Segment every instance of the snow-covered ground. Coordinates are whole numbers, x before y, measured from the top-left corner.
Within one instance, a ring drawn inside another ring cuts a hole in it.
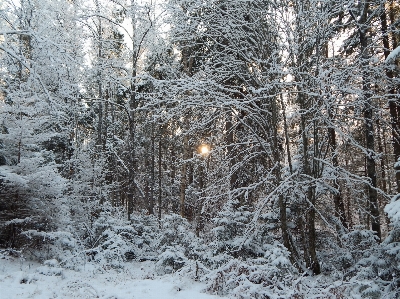
[[[113,269],[101,269],[91,264],[84,265],[80,271],[76,271],[59,268],[56,264],[49,263],[43,265],[3,255],[0,259],[0,299],[12,299],[35,298],[39,299],[62,298],[72,298],[135,299],[216,299],[221,297],[202,293],[205,285],[177,275],[154,276],[154,263],[150,262],[139,263],[135,262],[127,263],[123,270],[117,271]]]

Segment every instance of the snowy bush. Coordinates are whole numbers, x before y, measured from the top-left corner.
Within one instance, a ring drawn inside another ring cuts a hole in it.
[[[143,212],[141,213],[135,213],[131,215],[131,220],[130,224],[133,228],[135,232],[134,245],[135,243],[135,252],[132,251],[128,258],[134,258],[139,261],[151,260],[155,260],[157,255],[157,248],[159,233],[159,224],[157,218],[153,215],[147,215]]]
[[[230,294],[235,298],[282,298],[281,295],[288,295],[289,288],[296,272],[289,259],[289,254],[285,248],[280,244],[277,243],[273,245],[269,245],[265,253],[264,257],[244,260],[234,259],[230,261],[226,264],[209,274],[209,281],[207,290],[212,293],[220,295],[225,295]]]
[[[137,233],[128,221],[118,215],[121,212],[108,206],[104,206],[98,217],[93,223],[91,227],[87,229],[88,235],[86,239],[86,254],[89,258],[89,260],[94,261],[101,266],[110,266],[119,268],[126,259],[126,255],[135,249],[135,244],[134,239]]]
[[[271,242],[270,237],[268,236],[265,224],[257,223],[257,229],[255,233],[248,233],[251,227],[254,216],[254,212],[250,211],[246,206],[235,208],[236,202],[228,202],[222,211],[218,213],[217,217],[213,219],[216,226],[212,231],[213,233],[213,240],[210,245],[213,249],[215,254],[227,254],[235,258],[239,257],[244,258],[248,257],[253,258],[263,256],[265,251],[264,244]]]
[[[131,215],[131,221],[126,220],[126,217],[121,209],[114,208],[104,204],[99,215],[90,226],[85,223],[86,231],[85,238],[86,254],[90,260],[99,264],[118,268],[123,266],[123,263],[134,259],[140,261],[156,259],[156,254],[159,231],[157,219],[152,215],[146,215],[143,213],[135,213]]]
[[[347,256],[349,267],[343,270],[343,279],[349,283],[346,289],[346,294],[352,298],[398,298],[400,282],[399,278],[400,272],[400,248],[399,243],[394,241],[392,234],[396,234],[394,229],[380,245],[377,238],[372,231],[359,228],[349,233],[344,236],[344,245],[348,252]]]
[[[57,226],[58,218],[59,200],[62,196],[67,181],[61,176],[57,169],[58,165],[54,163],[53,153],[45,150],[39,151],[33,147],[29,158],[21,158],[20,163],[0,166],[0,247],[21,248],[27,248],[32,245],[39,246],[28,239],[22,233],[28,230],[35,230],[43,232],[54,231]]]
[[[91,251],[94,256],[93,260],[101,264],[105,263],[114,267],[122,267],[123,263],[126,259],[125,257],[128,252],[132,249],[133,245],[131,239],[125,235],[130,233],[126,229],[116,230],[108,229],[103,232],[101,236],[102,240],[99,246],[95,248],[95,251]]]
[[[399,228],[400,228],[400,195],[395,195],[397,196],[394,196],[389,204],[385,207],[385,211],[390,219],[393,226]]]
[[[83,247],[80,243],[71,233],[62,231],[50,232],[41,232],[34,230],[30,230],[23,233],[27,238],[31,240],[31,244],[24,250],[25,255],[30,259],[37,260],[41,262],[52,259],[59,261],[60,266],[67,268],[75,268],[84,263],[85,258],[82,254]]]
[[[184,254],[185,249],[178,245],[173,246],[169,246],[165,247],[162,253],[158,256],[158,260],[155,266],[156,270],[159,275],[169,274],[178,270],[182,268],[188,260]]]
[[[172,246],[177,245],[181,245],[184,247],[189,247],[192,242],[197,238],[194,233],[190,231],[190,225],[188,221],[180,216],[176,214],[171,214],[173,215],[168,215],[163,218],[161,222],[161,233],[159,239],[159,244],[160,248]]]
[[[158,241],[159,253],[157,265],[157,271],[161,274],[177,270],[183,267],[190,259],[191,261],[207,259],[206,247],[201,239],[197,237],[191,230],[190,225],[187,220],[176,214],[172,214],[164,217],[162,220],[160,234]]]

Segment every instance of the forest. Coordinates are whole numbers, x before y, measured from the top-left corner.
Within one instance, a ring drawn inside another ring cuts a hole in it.
[[[42,263],[53,260],[63,269],[77,269],[86,262],[103,269],[122,269],[132,262],[154,262],[155,275],[180,274],[205,284],[206,293],[234,298],[400,298],[400,1],[391,0],[1,0],[0,5],[0,248],[3,253]]]

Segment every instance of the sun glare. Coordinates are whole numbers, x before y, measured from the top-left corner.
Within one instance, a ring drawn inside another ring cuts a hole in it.
[[[204,144],[200,146],[199,149],[200,154],[205,155],[206,155],[210,152],[210,148],[209,145],[204,145]]]

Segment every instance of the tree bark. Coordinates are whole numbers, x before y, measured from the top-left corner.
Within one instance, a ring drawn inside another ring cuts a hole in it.
[[[231,113],[229,110],[227,113],[227,119],[225,122],[226,139],[227,147],[227,157],[229,160],[229,172],[230,197],[232,197],[232,191],[234,191],[237,185],[237,174],[234,170],[233,168],[236,162],[233,149],[234,147],[234,132]]]
[[[188,142],[189,138],[185,135],[183,139],[183,163],[181,171],[180,195],[180,213],[181,217],[185,217],[185,204],[186,194],[187,174],[187,164],[186,160],[188,159]]]
[[[394,87],[391,87],[389,90],[390,99],[389,97],[389,108],[391,124],[392,134],[393,153],[394,153],[395,162],[397,162],[400,157],[400,105],[399,100],[396,99],[396,91]],[[384,49],[384,56],[386,60],[390,54],[391,49],[389,41],[388,27],[387,22],[387,17],[384,5],[380,16],[382,37],[382,41]],[[395,165],[395,174],[397,190],[398,195],[400,192],[400,166]],[[392,71],[386,68],[386,75],[389,80],[393,79],[394,75]],[[396,43],[396,41],[393,42]]]
[[[128,156],[128,168],[129,166],[127,193],[126,203],[128,215],[128,222],[131,218],[131,215],[133,212],[134,199],[136,188],[135,176],[136,174],[135,133],[136,129],[135,124],[135,112],[137,107],[136,94],[136,86],[135,81],[136,75],[137,59],[136,59],[139,54],[134,51],[138,51],[135,44],[134,35],[132,38],[132,47],[133,51],[132,60],[132,67],[130,87],[130,94],[128,106],[129,107],[128,118],[129,127],[128,146],[129,153]],[[132,29],[133,35],[136,33],[136,21],[134,12],[132,10],[131,15]],[[134,7],[134,0],[131,0],[132,7]]]
[[[150,191],[149,214],[153,215],[154,213],[154,204],[155,184],[155,137],[156,139],[155,132],[155,124],[153,123],[150,125],[152,126],[151,133],[151,167],[150,186]]]
[[[280,227],[282,235],[283,244],[287,249],[290,253],[290,259],[292,264],[296,264],[298,258],[297,253],[294,249],[291,242],[287,224],[287,205],[285,196],[281,192],[278,197],[278,202],[280,214]],[[273,145],[274,161],[277,165],[275,174],[276,178],[276,184],[278,187],[282,180],[281,171],[281,158],[279,146],[278,127],[278,103],[273,103],[272,114],[272,125]],[[288,134],[285,109],[282,97],[280,98],[281,102],[281,108],[283,112],[285,140],[288,159],[289,163],[290,173],[293,173],[292,167]]]
[[[160,126],[159,131],[158,151],[158,220],[161,221],[162,207],[162,130],[162,126]]]
[[[306,217],[307,231],[307,247],[306,264],[308,268],[312,270],[313,274],[319,275],[321,271],[320,266],[316,252],[316,243],[315,220],[315,206],[316,202],[315,193],[315,188],[313,185],[309,185],[306,194],[307,200],[309,205],[310,205],[308,213]],[[309,147],[309,142],[306,130],[306,116],[302,112],[300,121],[302,141],[303,161],[303,172],[309,179],[315,175],[312,171],[308,155]],[[298,98],[299,105],[301,110],[306,111],[305,96],[303,93],[299,93]],[[312,182],[306,182],[309,184],[315,184]]]
[[[358,29],[361,49],[362,79],[362,95],[364,104],[363,111],[365,126],[365,133],[366,149],[367,153],[366,158],[366,165],[367,175],[370,181],[368,185],[369,201],[369,211],[371,218],[371,228],[377,235],[380,240],[381,238],[381,232],[377,194],[375,153],[374,149],[375,145],[375,137],[373,122],[373,115],[371,93],[371,88],[369,80],[369,76],[367,69],[369,65],[368,44],[368,39],[367,34],[368,28],[366,23],[367,21],[369,6],[369,2],[365,1],[364,5],[364,9],[358,23],[360,24]]]
[[[102,39],[102,26],[101,17],[98,17],[97,37],[98,41],[98,47],[97,60],[98,58],[97,67],[98,67],[97,72],[98,95],[98,110],[97,137],[97,141],[96,143],[99,147],[103,145],[102,139],[103,127],[102,129],[103,123],[103,102],[102,104],[103,97],[102,74],[102,48],[103,44]],[[100,16],[100,9],[98,0],[95,0],[96,9],[96,13]]]
[[[339,220],[343,227],[348,228],[348,223],[347,223],[345,210],[344,201],[342,197],[342,194],[340,186],[335,179],[334,186],[337,190],[334,195],[335,215]],[[336,169],[339,165],[337,154],[336,136],[336,132],[334,128],[333,127],[329,127],[328,129],[329,139],[332,155],[332,164]]]

